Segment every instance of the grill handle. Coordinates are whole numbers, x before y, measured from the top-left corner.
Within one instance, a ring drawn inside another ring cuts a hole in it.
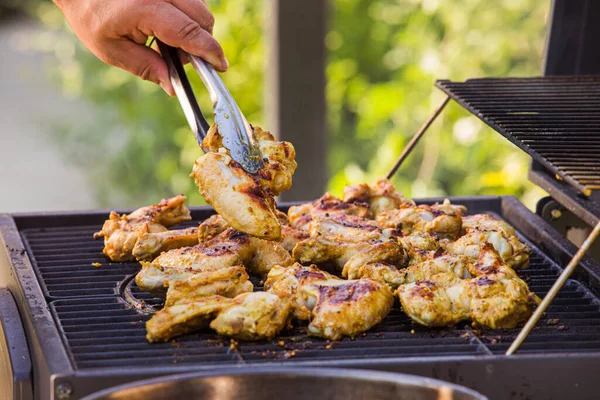
[[[5,288],[0,288],[0,382],[4,382],[0,385],[0,398],[19,400],[33,400],[32,381],[32,366],[26,338],[18,309],[15,301],[10,291]]]

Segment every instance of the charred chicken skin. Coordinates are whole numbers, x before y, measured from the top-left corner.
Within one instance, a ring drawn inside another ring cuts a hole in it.
[[[104,224],[101,231],[94,234],[94,239],[104,238],[104,253],[113,261],[121,262],[134,260],[133,251],[140,236],[144,234],[155,234],[167,232],[167,227],[192,219],[189,212],[185,205],[186,196],[180,195],[162,201],[155,205],[140,208],[127,215],[120,215],[115,212],[111,212],[108,219]],[[188,231],[183,231],[174,231],[170,235],[171,246],[179,240],[189,244]],[[154,248],[152,253],[158,251]],[[181,234],[181,240],[177,235]]]
[[[208,152],[196,160],[191,175],[204,198],[227,222],[230,227],[259,238],[271,240],[281,240],[281,231],[276,212],[274,197],[291,187],[293,174],[296,168],[295,151],[289,142],[277,142],[271,134],[257,127],[253,129],[264,159],[264,166],[255,174],[250,174],[229,156],[228,152],[222,145],[222,138],[214,123],[203,142],[203,146]]]

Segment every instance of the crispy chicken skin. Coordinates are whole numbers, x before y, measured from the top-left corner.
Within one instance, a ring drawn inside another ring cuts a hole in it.
[[[277,142],[271,134],[255,126],[254,131],[265,161],[263,168],[255,174],[249,174],[238,163],[231,159],[226,149],[220,146],[221,138],[214,123],[203,143],[203,148],[211,150],[197,159],[190,176],[195,180],[200,192],[206,200],[227,222],[231,227],[256,237],[271,240],[281,240],[280,226],[276,213],[274,196],[291,187],[292,177],[296,167],[294,147],[288,142]]]
[[[298,302],[296,295],[298,288],[302,285],[320,281],[337,280],[341,279],[317,268],[315,265],[303,266],[298,262],[289,267],[275,266],[269,273],[267,279],[264,284],[265,291],[275,294],[280,297],[290,299],[294,316],[299,319],[306,320],[310,318],[310,311],[305,306],[303,302]]]
[[[413,265],[431,258],[441,246],[438,240],[432,234],[428,232],[415,231],[410,234],[398,238],[399,241],[407,251],[409,261],[409,265]]]
[[[406,205],[402,206],[398,209],[383,211],[376,216],[377,223],[383,228],[392,228],[399,229],[404,233],[408,234],[415,231],[420,231],[433,233],[443,238],[456,239],[460,234],[462,227],[462,219],[460,211],[465,207],[459,206],[454,206],[446,202],[442,204],[412,206],[414,205]]]
[[[210,296],[195,301],[178,304],[170,307],[166,307],[154,314],[152,318],[146,322],[146,327],[147,333],[146,337],[149,342],[155,342],[166,341],[172,338],[172,337],[207,327],[216,314],[233,300],[219,296]]]
[[[339,280],[335,279],[302,285],[298,288],[297,299],[307,309],[311,311],[308,335],[320,337],[331,340],[338,340],[345,336],[354,337],[378,324],[390,311],[394,302],[392,292],[386,284],[369,279],[349,280]]]
[[[264,278],[268,273],[274,265],[289,266],[293,264],[293,260],[289,252],[284,249],[280,243],[250,237],[251,244],[254,252],[253,256],[246,262],[246,266],[251,273]]]
[[[480,253],[480,245],[486,243],[492,244],[495,249],[506,263],[515,269],[523,269],[528,267],[529,263],[530,248],[524,244],[515,236],[507,235],[501,231],[483,231],[473,228],[469,228],[469,232],[454,242],[442,242],[442,246],[450,253],[458,255],[464,255],[475,259],[479,257]]]
[[[165,307],[196,300],[205,297],[216,295],[232,298],[242,293],[253,291],[253,285],[249,280],[248,274],[243,266],[234,266],[217,270],[192,274],[183,279],[170,280],[166,298]]]
[[[140,234],[132,251],[133,256],[138,260],[151,260],[161,253],[173,249],[191,246],[198,244],[199,240],[198,228],[186,228],[188,229],[172,230],[155,233],[144,233]]]
[[[480,255],[476,263],[466,264],[473,278],[461,279],[453,272],[444,272],[432,275],[425,280],[420,280],[400,286],[396,291],[404,311],[415,321],[426,326],[450,326],[464,320],[471,320],[474,325],[492,328],[513,328],[520,322],[528,318],[533,308],[540,300],[502,259],[490,243],[481,244]]]
[[[290,316],[291,308],[291,304],[289,300],[267,292],[255,292],[253,293],[244,293],[234,298],[228,306],[224,308],[210,324],[210,327],[215,330],[218,334],[240,340],[246,340],[251,341],[256,340],[271,339],[277,335],[287,324]]]
[[[104,238],[105,245],[104,252],[112,261],[130,261],[135,259],[133,255],[133,250],[140,235],[147,233],[158,233],[167,231],[167,227],[192,219],[189,212],[185,205],[186,197],[181,195],[165,199],[155,205],[140,208],[127,215],[120,215],[113,211],[109,214],[109,219],[105,221],[101,231],[94,234],[94,238]]]
[[[413,201],[406,198],[399,192],[398,192],[388,179],[378,179],[374,185],[365,184],[367,183],[345,186],[344,191],[343,202],[350,203],[368,204],[369,210],[368,216],[373,218],[381,212],[399,208],[403,204],[407,204],[414,205]]]

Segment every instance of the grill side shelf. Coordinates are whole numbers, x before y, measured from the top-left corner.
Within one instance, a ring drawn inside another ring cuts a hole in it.
[[[593,190],[600,190],[600,99],[600,77],[584,77],[497,78],[474,79],[463,82],[454,82],[447,80],[438,80],[435,85],[459,104],[524,151],[550,171],[585,195],[590,196]]]

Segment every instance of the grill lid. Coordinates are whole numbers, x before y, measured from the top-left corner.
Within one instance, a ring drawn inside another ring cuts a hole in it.
[[[447,80],[438,80],[435,85],[462,106],[530,155],[536,163],[554,175],[557,180],[567,183],[576,189],[578,193],[590,197],[590,203],[584,207],[596,211],[600,209],[597,201],[600,196],[600,76],[580,76],[572,77],[500,78],[471,79],[464,82],[454,82]]]

